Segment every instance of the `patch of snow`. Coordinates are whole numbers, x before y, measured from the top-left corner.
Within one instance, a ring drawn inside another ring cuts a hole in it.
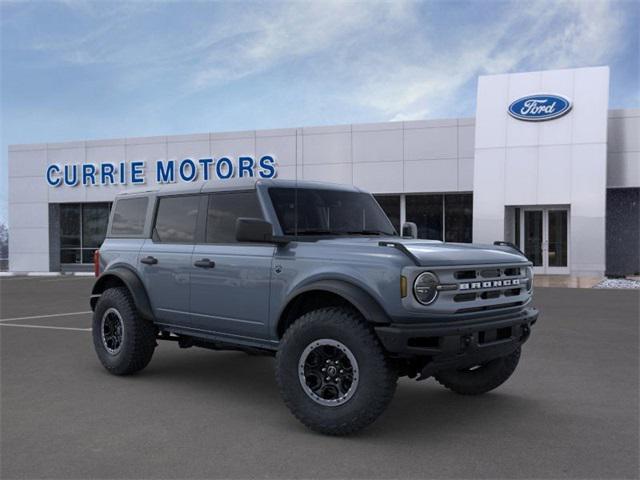
[[[604,279],[593,287],[599,289],[640,289],[640,281],[636,280],[628,279]]]

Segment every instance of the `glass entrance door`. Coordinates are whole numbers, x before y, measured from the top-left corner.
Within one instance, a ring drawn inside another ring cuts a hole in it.
[[[569,222],[568,209],[551,207],[545,208],[533,208],[521,208],[522,213],[518,215],[520,224],[518,230],[520,236],[519,243],[524,253],[533,264],[535,273],[548,274],[569,274],[569,259],[568,236]]]

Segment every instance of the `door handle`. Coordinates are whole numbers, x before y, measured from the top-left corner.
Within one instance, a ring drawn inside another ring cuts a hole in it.
[[[158,263],[158,259],[152,256],[148,256],[146,257],[141,259],[140,262],[147,265],[153,265]]]
[[[196,267],[203,268],[214,268],[216,263],[206,258],[194,262],[194,266]]]

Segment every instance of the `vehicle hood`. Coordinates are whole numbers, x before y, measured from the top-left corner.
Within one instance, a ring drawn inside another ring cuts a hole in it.
[[[403,245],[419,262],[421,266],[477,265],[520,263],[527,262],[526,257],[509,247],[504,246],[458,243],[451,243],[429,240],[410,239],[395,237],[365,237],[361,238],[338,238],[322,241],[334,243],[336,247],[340,245],[355,247],[394,248],[390,246],[379,246],[379,242],[393,242]]]

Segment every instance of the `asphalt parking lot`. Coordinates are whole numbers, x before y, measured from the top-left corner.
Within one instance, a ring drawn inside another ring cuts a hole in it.
[[[449,392],[430,380],[420,383],[402,378],[391,407],[373,426],[353,438],[330,438],[309,432],[292,417],[280,399],[275,385],[272,358],[197,349],[180,350],[174,343],[161,343],[148,369],[133,377],[112,377],[100,365],[92,349],[87,299],[92,278],[20,278],[0,279],[1,440],[0,477],[5,478],[533,478],[638,478],[639,374],[638,337],[640,296],[638,291],[537,288],[534,300],[542,313],[514,376],[500,389],[481,397],[462,397]]]

